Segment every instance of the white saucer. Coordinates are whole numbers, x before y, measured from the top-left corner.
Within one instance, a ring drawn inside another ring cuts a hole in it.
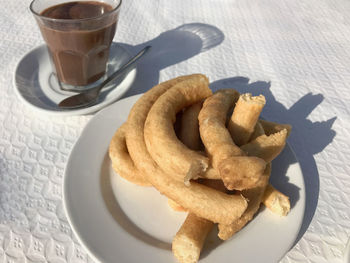
[[[99,110],[113,102],[119,98],[130,88],[136,77],[136,67],[132,70],[124,77],[113,82],[104,88],[97,103],[90,107],[80,109],[70,110],[62,109],[57,106],[59,102],[67,97],[77,94],[73,92],[64,91],[60,89],[57,80],[52,71],[52,68],[47,49],[44,44],[30,51],[21,59],[16,68],[14,78],[15,90],[20,99],[27,105],[36,110],[47,113],[57,115],[78,115],[92,113]],[[107,67],[107,74],[111,74],[131,58],[131,56],[124,48],[113,42],[110,52],[110,58]]]

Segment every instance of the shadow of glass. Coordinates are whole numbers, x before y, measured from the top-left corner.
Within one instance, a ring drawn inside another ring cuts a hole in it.
[[[125,97],[145,92],[152,87],[158,84],[159,80],[159,72],[164,69],[170,66],[187,60],[202,52],[204,52],[222,43],[224,39],[224,34],[216,27],[211,25],[200,23],[191,23],[182,25],[176,28],[162,33],[155,38],[139,45],[132,46],[122,43],[118,43],[133,54],[135,54],[146,46],[151,44],[152,48],[150,53],[145,56],[138,64],[137,67],[138,73],[132,87],[125,95]]]
[[[313,122],[307,119],[308,115],[322,102],[324,98],[322,94],[315,94],[308,93],[301,98],[288,109],[282,104],[276,100],[270,88],[271,82],[259,81],[249,83],[249,78],[238,76],[220,80],[211,83],[211,87],[213,91],[225,88],[234,88],[243,94],[248,92],[254,95],[264,94],[267,102],[262,114],[266,119],[281,123],[290,123],[293,127],[291,135],[288,140],[296,154],[303,173],[306,195],[306,203],[305,212],[302,225],[295,243],[296,244],[304,234],[308,228],[315,213],[317,206],[320,187],[320,181],[317,166],[313,156],[323,150],[334,139],[336,132],[332,130],[332,126],[336,119],[336,116],[326,121],[317,122]],[[284,167],[280,167],[278,172],[283,174],[291,163],[286,162]],[[298,190],[290,184],[290,195],[296,194]],[[281,183],[287,183],[283,178]]]
[[[146,233],[132,222],[124,212],[118,203],[113,192],[110,178],[111,174],[111,165],[109,157],[106,152],[104,159],[101,169],[100,183],[102,195],[107,208],[110,214],[119,225],[126,231],[131,235],[137,239],[147,244],[163,249],[167,250],[171,250],[171,244],[164,242],[153,237]]]

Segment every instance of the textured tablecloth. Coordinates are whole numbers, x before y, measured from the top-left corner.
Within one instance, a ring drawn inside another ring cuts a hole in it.
[[[254,94],[263,93],[267,99],[267,105],[263,112],[265,118],[294,125],[289,142],[300,162],[305,179],[307,195],[306,215],[297,243],[282,260],[282,262],[342,262],[342,257],[350,232],[350,132],[349,112],[350,88],[350,2],[345,0],[315,0],[293,1],[269,0],[215,0],[169,1],[124,0],[115,41],[122,43],[132,54],[150,42],[154,47],[153,52],[139,64],[136,82],[125,96],[144,92],[156,83],[179,75],[200,72],[209,76],[213,89],[232,86],[242,89],[250,88]],[[40,33],[28,8],[30,2],[26,0],[1,0],[0,19],[0,245],[0,262],[93,262],[74,236],[65,216],[62,203],[62,177],[69,153],[83,128],[92,116],[52,117],[34,111],[21,103],[14,91],[13,76],[16,65],[24,54],[43,43]]]

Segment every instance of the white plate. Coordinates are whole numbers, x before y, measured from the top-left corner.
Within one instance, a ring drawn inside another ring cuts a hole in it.
[[[175,262],[171,250],[171,241],[180,226],[185,218],[185,213],[171,211],[167,204],[167,199],[152,188],[136,186],[126,181],[119,176],[113,173],[108,156],[108,149],[109,143],[116,129],[125,121],[132,106],[140,95],[136,95],[119,101],[95,115],[87,125],[73,148],[65,170],[64,189],[64,203],[66,214],[75,234],[94,259],[104,263],[145,262]],[[299,231],[303,219],[305,204],[305,191],[303,175],[291,148],[287,145],[284,151],[273,163],[273,170],[270,181],[280,190],[290,196],[292,205],[291,211],[287,217],[281,217],[277,216],[266,209],[262,208],[254,220],[228,241],[220,242],[213,231],[210,235],[203,250],[200,262],[276,262],[284,256],[293,245]]]
[[[110,104],[122,96],[131,86],[136,76],[136,67],[124,77],[113,82],[104,88],[100,95],[98,102],[94,105],[86,108],[72,110],[62,109],[57,106],[59,102],[68,97],[78,93],[64,91],[60,89],[56,78],[52,72],[52,68],[47,49],[45,45],[41,45],[27,53],[19,62],[16,68],[14,78],[15,90],[20,99],[27,105],[36,110],[55,115],[76,115],[87,114],[95,112]],[[107,65],[107,74],[110,75],[131,58],[130,54],[121,46],[112,42],[109,61]],[[117,84],[118,86],[114,88]]]

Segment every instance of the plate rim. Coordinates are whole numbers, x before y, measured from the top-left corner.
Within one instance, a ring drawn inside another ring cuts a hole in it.
[[[123,96],[132,86],[136,79],[138,71],[137,70],[137,66],[132,69],[127,75],[126,77],[130,78],[130,83],[126,89],[119,94],[111,98],[110,100],[95,104],[91,106],[80,109],[71,109],[55,110],[45,109],[35,105],[31,103],[23,96],[18,87],[16,79],[17,74],[20,65],[23,59],[29,54],[33,52],[38,51],[46,47],[46,43],[44,43],[30,49],[17,61],[14,72],[13,71],[12,83],[14,87],[15,93],[19,100],[31,109],[37,111],[35,112],[43,113],[47,114],[51,116],[66,116],[85,115],[94,113],[112,104],[123,97]],[[122,48],[118,42],[112,42],[119,45],[129,56],[131,59],[131,55],[129,51],[123,47]],[[117,87],[113,87],[114,90]],[[124,79],[122,82],[126,80]]]
[[[102,262],[98,255],[95,255],[89,245],[85,240],[81,238],[80,233],[72,219],[71,213],[68,208],[67,197],[67,189],[66,185],[68,176],[67,177],[67,172],[68,164],[72,161],[71,157],[75,147],[79,144],[83,137],[84,132],[89,129],[96,119],[100,118],[100,116],[105,114],[106,111],[112,110],[111,107],[116,107],[115,103],[116,104],[122,103],[124,101],[131,100],[133,104],[137,101],[137,99],[143,95],[143,93],[135,95],[124,98],[101,110],[96,115],[91,118],[82,131],[79,137],[73,146],[66,165],[64,172],[63,184],[62,185],[63,189],[62,193],[63,197],[63,208],[67,219],[73,231],[75,236],[79,241],[85,249],[89,256],[97,262]],[[296,167],[300,173],[301,177],[300,186],[305,198],[298,200],[302,202],[299,205],[301,206],[300,210],[302,210],[301,219],[298,225],[297,231],[295,231],[293,236],[293,240],[286,251],[282,253],[278,260],[280,261],[296,244],[297,238],[302,226],[304,219],[305,215],[306,203],[306,199],[305,178],[301,168],[300,164],[294,151],[291,145],[287,141],[287,144],[296,161]]]

